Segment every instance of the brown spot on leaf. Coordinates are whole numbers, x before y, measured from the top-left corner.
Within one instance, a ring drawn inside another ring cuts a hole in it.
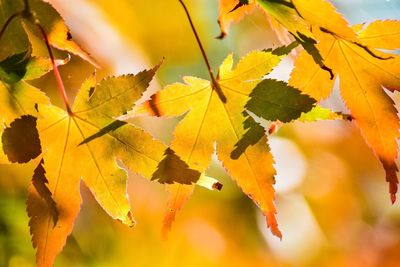
[[[146,103],[147,108],[150,110],[151,110],[153,116],[157,116],[158,117],[162,116],[162,114],[158,107],[158,96],[159,95],[155,94],[151,96],[150,101],[149,99]]]
[[[39,136],[36,126],[36,118],[30,115],[25,115],[13,121],[10,125],[10,127],[5,128],[2,137],[2,141],[4,153],[7,155],[9,161],[15,163],[25,163],[35,158],[41,154],[41,147],[40,143]]]

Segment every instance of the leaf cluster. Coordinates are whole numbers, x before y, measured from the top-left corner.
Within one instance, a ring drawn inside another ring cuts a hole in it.
[[[377,21],[367,25],[350,26],[330,2],[323,0],[310,1],[304,0],[220,0],[220,38],[226,37],[232,23],[237,23],[256,8],[264,11],[271,25],[284,45],[280,48],[249,52],[234,65],[233,54],[228,55],[214,76],[188,11],[181,0],[210,73],[210,80],[189,76],[158,91],[145,101],[140,101],[161,64],[139,73],[107,78],[97,81],[95,73],[86,79],[71,104],[58,71],[58,66],[69,62],[54,58],[53,49],[61,50],[80,57],[98,68],[98,63],[76,44],[62,18],[51,5],[41,0],[0,0],[0,6],[3,11],[0,15],[0,116],[1,122],[0,163],[7,164],[34,161],[36,165],[29,189],[27,209],[33,245],[37,251],[38,266],[52,266],[71,232],[82,202],[80,184],[85,183],[99,204],[109,216],[129,226],[135,223],[126,188],[128,170],[166,185],[169,198],[163,227],[166,234],[177,213],[192,194],[196,185],[221,190],[222,185],[216,180],[205,175],[214,151],[231,177],[262,211],[273,234],[282,238],[276,217],[274,182],[276,172],[267,137],[275,132],[278,126],[295,121],[307,122],[340,119],[351,120],[357,126],[385,169],[392,202],[396,199],[398,181],[396,159],[398,154],[399,120],[394,102],[384,90],[399,91],[400,69],[399,56],[389,51],[400,48],[400,22],[395,20]],[[168,146],[157,140],[144,130],[122,119],[141,115],[181,117],[171,142]],[[53,105],[44,92],[29,83],[53,70],[65,105],[64,109]],[[341,95],[351,114],[345,115],[321,107],[318,103],[329,97],[338,78]],[[296,54],[295,65],[288,82],[271,79],[266,77],[289,53]],[[49,51],[49,57],[36,57],[29,39],[32,35],[40,38]],[[266,129],[257,122],[259,118],[271,121],[271,128]]]

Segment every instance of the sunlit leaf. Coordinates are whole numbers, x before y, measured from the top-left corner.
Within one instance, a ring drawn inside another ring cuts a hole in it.
[[[379,27],[383,33],[397,30],[392,28],[396,24],[391,21],[372,23],[371,28],[367,27],[360,35],[360,39],[371,40],[371,43],[364,44],[359,41],[355,42],[347,40],[326,31],[314,31],[320,41],[318,47],[327,65],[332,66],[334,71],[339,77],[341,95],[353,118],[355,123],[360,129],[365,139],[381,162],[386,172],[386,178],[390,185],[390,193],[393,203],[396,198],[398,179],[396,173],[398,169],[395,161],[398,153],[397,140],[399,136],[399,119],[393,101],[384,90],[384,88],[392,91],[399,90],[400,78],[400,60],[397,55],[384,53],[368,45],[376,44],[380,48],[387,39],[384,33],[381,40],[376,34]],[[311,58],[303,52],[295,63],[295,67],[289,83],[302,91],[319,100],[328,97],[332,89],[334,81],[312,62]],[[391,48],[395,48],[395,45],[387,45]],[[394,39],[393,44],[399,44]]]
[[[297,120],[297,121],[306,122],[312,122],[328,120],[347,120],[351,121],[353,119],[350,115],[337,112],[333,112],[333,111],[327,108],[324,108],[318,105],[314,107],[309,111],[309,112],[301,114],[301,115]]]
[[[0,59],[1,59],[30,50],[30,46],[28,38],[25,32],[26,27],[41,39],[44,39],[41,31],[36,24],[40,25],[43,29],[51,46],[58,49],[63,50],[78,56],[96,66],[99,66],[92,58],[73,41],[71,33],[58,12],[48,3],[41,0],[17,0],[13,1],[5,0],[1,0],[0,7],[2,11],[0,15],[0,27],[6,27],[3,36],[0,37],[0,42],[2,49],[0,53]],[[10,23],[7,26],[6,24],[10,19]]]
[[[288,85],[284,82],[270,79],[266,79],[258,84],[250,95],[251,98],[246,105],[246,109],[258,116],[270,121],[274,121],[278,120],[282,122],[290,122],[300,117],[302,113],[306,113],[312,109],[316,101],[308,96],[301,94],[301,92],[294,88]]]
[[[218,157],[231,176],[238,184],[246,194],[250,196],[259,207],[267,218],[268,224],[275,235],[281,236],[275,220],[274,193],[273,187],[275,171],[273,167],[273,159],[265,136],[248,149],[236,159],[231,158],[231,152],[235,149],[235,145],[246,131],[243,125],[246,117],[243,113],[246,104],[250,98],[250,94],[262,77],[272,70],[280,61],[281,57],[272,52],[255,52],[250,53],[241,59],[236,68],[232,69],[233,63],[232,55],[228,56],[219,69],[218,84],[222,92],[218,93],[215,86],[208,81],[194,77],[184,77],[185,84],[177,83],[168,86],[154,95],[144,104],[142,112],[160,116],[176,116],[186,114],[175,130],[171,148],[192,168],[204,172],[210,164],[215,142]],[[169,210],[165,221],[169,226],[176,212],[186,200],[193,190],[182,185],[169,188],[173,192],[169,199]],[[221,93],[226,98],[220,97]]]
[[[218,38],[222,39],[227,35],[230,27],[232,23],[236,23],[243,19],[243,17],[252,12],[256,6],[255,0],[248,4],[242,3],[237,0],[219,0],[219,14],[218,21],[220,28],[221,32]]]
[[[400,45],[400,20],[377,20],[368,25],[367,29],[360,31],[359,38],[365,45],[377,48],[383,49],[394,50],[399,49]]]
[[[81,179],[92,192],[96,200],[111,217],[118,220],[127,225],[133,226],[134,222],[126,192],[127,173],[116,163],[118,159],[132,171],[140,174],[150,179],[164,158],[164,154],[167,147],[154,139],[147,133],[142,130],[124,122],[115,124],[115,117],[121,116],[133,107],[133,103],[141,97],[155,73],[156,68],[133,75],[106,78],[97,84],[94,75],[86,80],[78,94],[70,113],[51,105],[39,105],[38,127],[43,153],[43,165],[46,171],[47,185],[52,197],[57,205],[59,215],[57,223],[53,225],[53,209],[43,201],[36,202],[34,211],[41,210],[40,214],[30,214],[35,222],[31,224],[31,228],[33,243],[37,250],[37,261],[39,266],[48,266],[53,264],[55,258],[65,244],[67,237],[71,232],[81,204],[80,187]],[[182,172],[186,172],[185,167],[176,156],[172,162],[179,163],[183,170],[176,167],[172,175],[168,170],[164,170],[170,179]],[[194,181],[199,179],[200,173],[191,171]],[[163,169],[158,174],[163,177]],[[107,128],[113,124],[117,126]]]
[[[22,79],[14,83],[7,83],[0,80],[0,98],[3,104],[0,107],[0,118],[2,125],[0,129],[0,136],[3,132],[3,128],[8,125],[17,118],[29,114],[35,116],[37,115],[37,110],[36,108],[38,104],[45,104],[49,103],[49,100],[45,94],[36,88],[28,84],[26,81],[44,74],[50,70],[51,65],[48,60],[31,58],[27,64]],[[6,75],[11,71],[3,68],[4,71],[1,79],[9,80],[16,79],[13,72],[10,76]],[[8,161],[5,155],[3,154],[2,143],[0,143],[0,163],[7,163]]]

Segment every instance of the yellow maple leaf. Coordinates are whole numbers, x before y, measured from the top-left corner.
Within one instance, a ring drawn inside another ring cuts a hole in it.
[[[217,37],[221,39],[227,35],[232,24],[238,23],[247,15],[254,11],[255,8],[258,8],[258,4],[257,1],[251,1],[247,4],[242,4],[237,0],[219,0],[219,10],[218,23],[220,27],[221,34]],[[287,30],[273,17],[265,13],[266,19],[269,25],[273,31],[276,35],[279,41],[283,44],[288,44],[292,42],[292,41]]]
[[[222,39],[228,34],[231,24],[236,23],[242,20],[245,16],[253,11],[256,6],[256,4],[254,1],[246,5],[240,5],[239,0],[219,0],[219,10],[218,23],[220,27],[221,33],[218,38]]]
[[[98,67],[97,62],[74,41],[68,28],[61,16],[50,4],[41,0],[20,0],[10,1],[0,0],[0,6],[2,11],[0,14],[0,25],[2,32],[0,39],[0,44],[2,48],[0,52],[0,59],[4,59],[10,55],[21,53],[30,49],[30,45],[26,31],[33,33],[41,39],[43,38],[42,30],[47,36],[49,44],[55,48],[66,51],[78,56],[94,65]]]
[[[259,206],[266,217],[268,224],[275,235],[281,236],[275,217],[274,192],[273,188],[275,171],[273,167],[273,159],[265,135],[256,144],[250,147],[236,159],[231,158],[231,153],[234,149],[235,145],[246,131],[243,124],[247,114],[243,114],[244,108],[254,87],[259,83],[261,78],[280,62],[280,56],[276,55],[271,52],[262,52],[256,51],[250,53],[241,59],[237,66],[232,71],[233,61],[232,55],[228,56],[220,67],[217,82],[220,89],[216,89],[216,85],[209,81],[194,77],[183,77],[184,83],[176,83],[168,86],[156,94],[140,108],[136,112],[145,113],[158,116],[178,116],[186,114],[175,130],[171,148],[192,168],[202,172],[206,170],[210,163],[215,144],[218,157],[231,176],[248,196]],[[169,189],[172,193],[169,199],[169,207],[164,226],[168,228],[175,215],[192,192],[191,186],[177,185],[172,185]]]
[[[165,157],[165,150],[169,151],[165,145],[153,139],[151,135],[125,122],[113,119],[124,114],[132,108],[134,102],[140,98],[155,73],[156,68],[133,75],[106,78],[97,85],[94,76],[86,80],[78,94],[70,113],[51,105],[38,105],[39,110],[37,124],[42,150],[42,160],[35,173],[28,200],[28,211],[33,244],[37,251],[37,262],[39,266],[52,266],[55,258],[65,244],[67,237],[71,232],[81,204],[80,187],[81,179],[93,194],[96,200],[110,216],[129,226],[134,225],[129,202],[126,192],[127,173],[117,164],[116,160],[120,160],[132,171],[140,174],[150,179]],[[187,165],[180,163],[180,170],[173,169],[173,175],[182,171]],[[189,175],[196,176],[193,180],[199,179],[200,173],[190,170]],[[165,164],[173,164],[176,156],[169,160],[165,160]],[[168,171],[168,166],[164,166],[160,172]],[[55,217],[54,202],[58,212]]]
[[[309,27],[315,28],[316,26],[327,29],[344,39],[351,40],[355,40],[356,36],[354,32],[349,26],[346,20],[342,16],[329,1],[321,0],[316,0],[312,1],[306,0],[291,0],[292,4],[299,15],[310,25]]]

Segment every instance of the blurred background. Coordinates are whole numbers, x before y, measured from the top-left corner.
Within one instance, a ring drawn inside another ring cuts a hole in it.
[[[82,183],[84,202],[73,232],[54,266],[135,266],[139,267],[170,266],[350,266],[400,266],[400,203],[391,206],[384,172],[378,161],[364,143],[357,129],[350,122],[318,122],[309,124],[295,123],[284,126],[270,141],[276,161],[277,175],[277,204],[279,225],[283,233],[282,241],[271,235],[262,216],[251,200],[247,198],[227,175],[215,159],[207,174],[221,180],[224,185],[222,192],[214,192],[198,187],[193,197],[179,214],[171,232],[165,241],[161,236],[162,217],[165,211],[166,196],[163,186],[130,173],[129,192],[137,225],[133,230],[111,219],[100,208]],[[121,0],[50,0],[68,24],[75,39],[105,67],[97,72],[100,77],[113,74],[134,73],[157,64],[162,58],[166,58],[151,88],[152,93],[170,83],[180,81],[183,74],[207,78],[208,74],[183,11],[177,0],[153,1]],[[21,166],[0,166],[0,266],[35,266],[35,253],[31,245],[25,206],[28,186],[34,167],[31,163]],[[274,47],[279,45],[262,12],[256,11],[232,28],[227,38],[221,41],[214,38],[220,33],[217,24],[218,10],[217,0],[186,0],[187,4],[213,67],[217,67],[228,53],[233,52],[237,60],[250,50]],[[396,0],[338,0],[333,2],[351,23],[369,22],[375,19],[400,19],[400,2]],[[93,72],[93,67],[74,56],[70,63],[60,68],[66,85],[71,95],[78,90],[83,80]],[[177,120],[144,118],[131,120],[151,132],[167,144]],[[54,103],[62,105],[53,77],[50,73],[34,84],[48,93]],[[292,64],[288,58],[270,75],[284,80],[288,78]],[[325,105],[338,110],[345,109],[335,92]],[[399,104],[399,94],[393,94]]]

